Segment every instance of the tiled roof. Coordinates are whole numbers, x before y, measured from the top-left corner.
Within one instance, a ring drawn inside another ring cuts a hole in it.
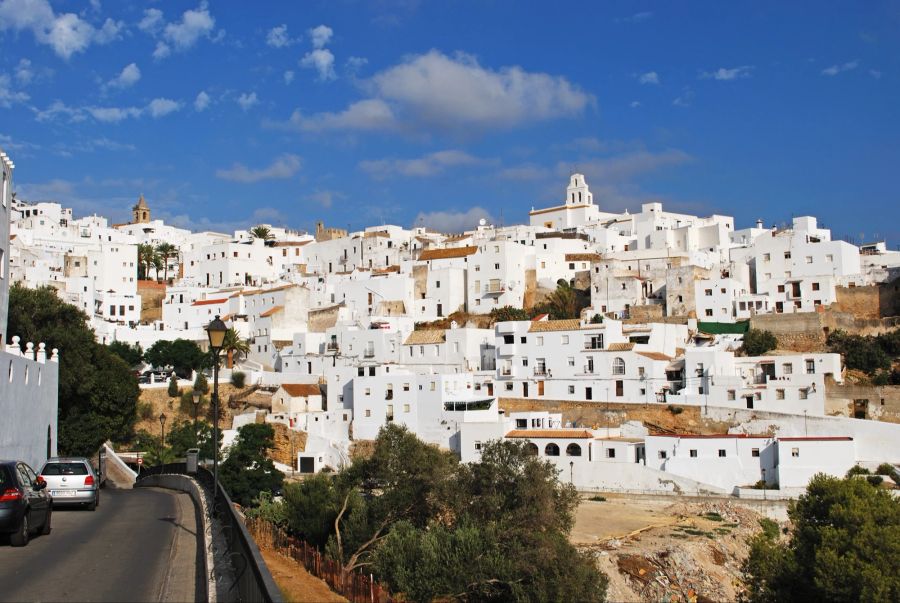
[[[543,332],[562,331],[577,330],[581,327],[579,319],[566,319],[562,320],[547,320],[533,321],[530,326],[528,332]]]
[[[283,311],[284,307],[283,305],[277,305],[260,314],[260,318],[270,317],[279,312]]]
[[[597,261],[601,261],[601,256],[596,253],[573,253],[571,254],[565,254],[565,261],[569,262],[572,261],[588,261],[592,262]]]
[[[657,352],[636,352],[640,355],[648,358],[652,360],[665,361],[671,360],[671,357],[661,353]]]
[[[786,437],[778,438],[779,441],[791,442],[796,441],[852,441],[854,438],[847,436],[807,436],[805,437]]]
[[[449,259],[466,257],[477,252],[478,248],[475,246],[466,246],[466,247],[431,249],[423,250],[419,257],[419,260],[428,260]]]
[[[629,351],[636,347],[634,343],[629,342],[627,343],[612,343],[607,347],[607,351],[617,352],[618,351]]]
[[[556,439],[590,439],[594,437],[590,431],[581,429],[546,429],[524,430],[517,429],[509,432],[505,437],[510,438]]]
[[[402,345],[413,345],[436,344],[446,342],[446,331],[442,329],[427,329],[423,330],[412,331]]]
[[[285,392],[292,397],[304,397],[321,395],[320,387],[316,384],[291,384],[285,383],[280,386],[285,390]]]
[[[661,434],[652,434],[653,436],[660,437],[667,437],[687,439],[768,439],[772,437],[767,435],[743,434]]]
[[[227,298],[223,298],[221,299],[212,299],[200,300],[196,301],[191,304],[193,306],[199,306],[215,304],[219,304],[227,302]]]
[[[399,273],[400,271],[400,265],[391,265],[384,268],[372,270],[372,274],[378,274]]]

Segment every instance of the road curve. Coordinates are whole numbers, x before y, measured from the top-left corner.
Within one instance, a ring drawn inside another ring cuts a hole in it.
[[[196,546],[197,520],[193,505],[186,494],[161,489],[140,488],[132,490],[102,490],[100,506],[93,512],[77,509],[55,508],[53,514],[51,535],[35,536],[25,548],[12,548],[5,539],[0,544],[0,601],[195,601],[202,590],[197,562],[198,550]]]

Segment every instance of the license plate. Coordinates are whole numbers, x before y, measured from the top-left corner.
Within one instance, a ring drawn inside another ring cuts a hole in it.
[[[51,495],[55,497],[74,497],[78,494],[76,491],[66,490],[51,490]]]

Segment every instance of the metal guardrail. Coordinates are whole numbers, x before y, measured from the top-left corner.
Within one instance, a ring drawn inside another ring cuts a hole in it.
[[[237,512],[232,501],[220,483],[210,510],[221,526],[221,534],[227,545],[227,557],[234,568],[234,581],[230,589],[230,595],[237,601],[268,603],[282,603],[284,599],[264,561],[256,544]],[[212,474],[201,466],[196,473],[188,473],[186,462],[165,464],[141,469],[138,480],[153,475],[176,474],[189,476],[195,479],[212,499],[214,480]]]

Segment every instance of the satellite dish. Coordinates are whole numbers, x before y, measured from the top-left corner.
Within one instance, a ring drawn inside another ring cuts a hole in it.
[[[486,224],[486,220],[485,218],[481,218],[479,221],[479,225],[481,226],[485,226]]]

